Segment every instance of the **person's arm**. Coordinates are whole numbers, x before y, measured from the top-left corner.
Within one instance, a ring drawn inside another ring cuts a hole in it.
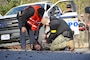
[[[24,11],[21,16],[20,19],[22,22],[22,27],[25,27],[26,20],[30,17],[33,16],[34,12],[34,11],[33,7],[30,7]]]
[[[18,20],[21,16],[23,11],[19,11],[17,14],[17,18]]]
[[[40,24],[40,26],[38,26],[36,31],[35,32],[35,40],[38,40],[39,34],[39,32],[40,28],[44,25]]]

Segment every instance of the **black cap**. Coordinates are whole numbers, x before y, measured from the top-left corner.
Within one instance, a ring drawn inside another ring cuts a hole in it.
[[[68,3],[67,8],[71,8],[71,4],[69,4]]]

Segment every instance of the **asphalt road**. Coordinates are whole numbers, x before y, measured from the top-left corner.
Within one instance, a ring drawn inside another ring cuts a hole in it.
[[[75,50],[74,52],[66,51],[53,51],[55,52],[49,51],[30,51],[16,50],[4,50],[0,51],[0,60],[90,60],[90,51],[88,50],[83,50],[83,48],[80,52],[80,50]],[[86,51],[87,51],[87,52],[86,53]]]
[[[0,60],[90,60],[90,50],[86,48],[82,49],[76,49],[72,52],[68,51],[53,51],[55,52],[49,51],[33,51],[29,50],[25,51],[20,49],[20,46],[16,47],[18,46],[14,46],[13,48],[16,48],[14,49],[10,49],[11,48],[13,47],[7,47],[10,48],[8,49],[4,48],[6,49],[0,49]],[[43,28],[41,28],[41,31],[39,37],[41,37],[41,36],[43,33]],[[11,44],[13,45],[17,45],[20,43],[13,43],[15,44]],[[42,38],[39,38],[40,42],[42,39]],[[4,43],[5,46],[9,46],[9,44],[5,45]]]

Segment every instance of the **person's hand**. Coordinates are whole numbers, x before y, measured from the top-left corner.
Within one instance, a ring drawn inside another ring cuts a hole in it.
[[[49,25],[50,21],[50,19],[46,17],[43,17],[41,21],[42,24],[45,25]]]
[[[42,37],[44,40],[46,38],[46,34],[43,34]]]
[[[40,51],[41,50],[41,46],[39,44],[35,44],[37,45],[34,45],[35,50]]]
[[[48,42],[46,40],[42,40],[43,44],[44,43]]]
[[[22,29],[22,32],[26,32],[26,27],[22,27],[21,31]]]

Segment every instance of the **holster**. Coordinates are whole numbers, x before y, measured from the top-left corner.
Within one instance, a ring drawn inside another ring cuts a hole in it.
[[[74,31],[64,31],[62,34],[63,36],[71,39],[72,40],[73,39]]]

